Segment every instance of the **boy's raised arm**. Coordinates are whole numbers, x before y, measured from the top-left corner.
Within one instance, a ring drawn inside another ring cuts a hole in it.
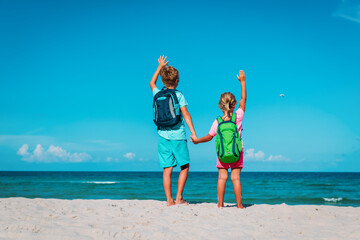
[[[155,88],[156,88],[156,84],[161,68],[167,65],[169,61],[165,62],[167,57],[163,55],[164,56],[160,56],[158,60],[159,64],[157,69],[154,74],[150,82],[151,91],[152,90]]]
[[[240,108],[244,111],[245,111],[246,101],[247,98],[246,93],[246,92],[245,75],[243,70],[240,70],[239,73],[239,75],[237,75],[238,80],[240,81],[241,87],[241,98],[240,102],[239,107]]]

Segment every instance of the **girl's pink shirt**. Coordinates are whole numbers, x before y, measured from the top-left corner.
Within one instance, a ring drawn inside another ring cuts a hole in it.
[[[236,118],[235,122],[238,128],[240,136],[241,136],[242,122],[244,114],[244,112],[241,108],[237,108],[239,109],[236,112]],[[214,136],[212,137],[216,136],[217,132],[218,123],[217,118],[213,123],[209,132],[209,135]]]

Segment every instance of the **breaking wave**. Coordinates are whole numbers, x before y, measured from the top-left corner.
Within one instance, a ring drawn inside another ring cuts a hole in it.
[[[343,200],[344,199],[340,197],[338,198],[323,198],[325,202],[333,202],[334,203],[339,202]]]
[[[96,184],[115,184],[120,182],[112,181],[85,181],[81,183]]]

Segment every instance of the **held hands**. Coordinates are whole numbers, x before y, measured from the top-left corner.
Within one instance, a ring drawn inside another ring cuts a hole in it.
[[[190,138],[191,136],[191,140],[189,140],[195,144],[198,144],[199,142],[199,138],[195,135],[191,135]]]
[[[165,55],[161,56],[160,56],[158,60],[159,64],[159,67],[160,69],[168,64],[169,61],[165,62],[167,57],[168,56],[163,56]]]
[[[240,82],[240,83],[244,83],[245,81],[245,74],[243,70],[241,70],[239,71],[239,75],[237,75],[237,77]]]

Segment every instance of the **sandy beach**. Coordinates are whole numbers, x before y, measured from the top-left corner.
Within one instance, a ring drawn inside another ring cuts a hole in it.
[[[198,203],[166,207],[165,202],[149,200],[68,200],[46,199],[8,198],[2,198],[0,202],[0,239],[79,239],[217,239],[348,239],[360,240],[360,208],[310,205],[289,206],[285,204],[275,205],[252,205],[243,210],[235,208],[233,204],[227,204],[224,208],[218,209],[214,203]]]

